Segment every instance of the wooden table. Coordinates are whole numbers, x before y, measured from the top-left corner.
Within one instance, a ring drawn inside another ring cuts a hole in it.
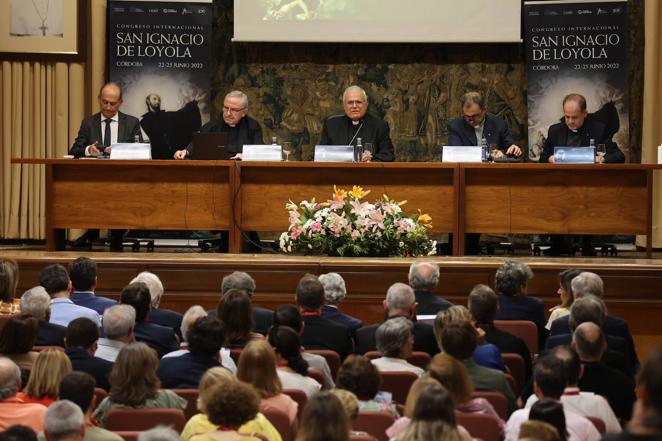
[[[420,209],[433,217],[433,232],[454,233],[453,255],[462,255],[465,233],[580,234],[642,234],[647,236],[647,253],[652,255],[652,193],[653,171],[662,167],[657,165],[621,164],[586,165],[546,164],[335,163],[287,162],[279,163],[212,161],[132,161],[45,159],[12,159],[13,164],[46,164],[47,250],[55,250],[65,228],[159,229],[166,230],[230,230],[230,253],[240,253],[242,231],[285,231],[288,225],[285,204],[290,200],[297,202],[306,199],[326,200],[331,197],[333,184],[346,189],[356,184],[371,192],[370,199],[386,194],[394,200],[407,200],[406,213]]]

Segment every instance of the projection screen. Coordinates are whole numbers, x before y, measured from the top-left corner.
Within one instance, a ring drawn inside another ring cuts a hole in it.
[[[521,0],[295,0],[234,0],[234,40],[252,42],[454,42],[518,42],[522,39],[520,33],[521,17]]]

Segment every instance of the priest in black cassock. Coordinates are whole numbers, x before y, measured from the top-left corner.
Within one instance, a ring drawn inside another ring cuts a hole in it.
[[[320,145],[356,145],[359,137],[364,147],[367,143],[373,143],[374,153],[364,152],[363,161],[376,161],[389,162],[394,161],[394,148],[390,136],[390,130],[387,122],[382,119],[367,113],[368,101],[366,92],[360,87],[354,85],[347,88],[343,94],[343,106],[345,114],[331,116],[325,122],[321,136]]]

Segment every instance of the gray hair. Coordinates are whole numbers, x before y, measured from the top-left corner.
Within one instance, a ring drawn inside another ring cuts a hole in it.
[[[0,400],[4,400],[16,395],[21,386],[21,371],[18,365],[10,359],[6,357],[0,356]]]
[[[409,284],[414,290],[431,291],[437,287],[439,281],[440,273],[439,264],[428,262],[415,262],[410,265],[408,280],[409,280]]]
[[[248,107],[249,106],[249,102],[248,97],[244,92],[237,90],[233,90],[225,95],[225,99],[230,98],[240,98],[242,101],[244,107]]]
[[[151,303],[153,308],[158,308],[160,304],[161,298],[164,292],[164,287],[159,277],[151,272],[144,271],[138,274],[130,283],[141,282],[145,284],[148,288],[150,293],[151,299]]]
[[[405,310],[410,308],[415,302],[415,295],[413,289],[407,284],[396,282],[387,289],[386,301],[389,311],[396,310]]]
[[[243,290],[247,292],[249,296],[252,296],[256,289],[256,285],[254,280],[248,273],[240,271],[236,271],[222,278],[221,289],[221,293],[224,294],[231,289],[238,289]]]
[[[512,261],[506,261],[497,269],[495,277],[495,287],[497,292],[506,295],[515,295],[521,288],[526,286],[529,280],[535,276],[529,266],[523,263]]]
[[[119,304],[106,308],[103,314],[103,327],[105,335],[108,339],[115,340],[127,336],[129,330],[135,326],[136,316],[136,310],[132,306],[125,304]]]
[[[184,340],[187,340],[187,334],[188,330],[193,324],[196,320],[202,317],[206,317],[208,315],[206,310],[202,306],[198,305],[193,305],[187,310],[183,316],[182,321],[180,327],[181,332]]]
[[[44,419],[44,431],[48,436],[49,439],[58,440],[80,433],[84,426],[85,422],[83,412],[79,406],[68,400],[58,400],[47,408]]]
[[[577,299],[586,295],[593,295],[598,297],[602,297],[604,293],[604,284],[601,278],[597,274],[590,272],[582,272],[571,280],[571,288],[573,297]]]
[[[401,351],[402,346],[406,343],[408,338],[412,335],[413,323],[409,320],[403,317],[399,317],[387,320],[378,327],[375,337],[377,350],[385,357],[398,357]]]
[[[592,322],[599,326],[603,325],[606,315],[606,308],[604,302],[598,297],[591,295],[587,295],[574,301],[570,309],[569,326],[572,331],[579,325],[586,322]]]
[[[180,435],[176,431],[169,427],[163,426],[159,426],[143,432],[138,436],[138,441],[180,441]]]
[[[474,104],[478,105],[482,109],[486,109],[486,104],[485,100],[483,96],[480,92],[475,91],[471,91],[462,95],[460,99],[463,108]]]
[[[41,286],[36,286],[26,291],[22,296],[20,300],[21,314],[29,314],[38,319],[45,319],[47,312],[50,308],[51,299],[45,288]]]
[[[346,285],[344,279],[338,273],[332,272],[331,273],[323,274],[318,277],[318,279],[323,286],[326,300],[328,304],[335,305],[340,304],[346,296]]]
[[[368,99],[367,94],[364,89],[356,85],[351,85],[344,90],[342,97],[343,102],[344,104],[345,100],[347,94],[353,92],[360,92],[363,96],[364,100],[367,102]]]

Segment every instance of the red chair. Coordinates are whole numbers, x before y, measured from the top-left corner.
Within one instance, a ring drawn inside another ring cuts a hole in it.
[[[605,423],[601,418],[592,416],[586,416],[587,419],[590,420],[601,435],[605,435],[606,431],[606,427]]]
[[[485,441],[500,441],[501,437],[501,430],[497,420],[494,416],[480,413],[465,413],[456,411],[456,420],[457,424],[462,426],[469,432],[472,437],[481,439]]]
[[[514,379],[516,384],[517,390],[513,390],[516,396],[519,396],[526,382],[525,367],[524,359],[521,355],[514,353],[501,353],[502,357],[505,363]]]
[[[187,400],[187,406],[184,410],[184,414],[187,421],[193,416],[200,413],[197,407],[197,402],[199,394],[199,389],[170,389],[175,393],[181,397]]]
[[[506,397],[502,393],[493,391],[474,391],[471,398],[483,398],[487,400],[492,406],[501,419],[505,421],[508,419],[508,405]]]
[[[387,372],[380,372],[381,382],[380,390],[391,392],[393,400],[399,403],[405,403],[408,394],[412,384],[419,378],[415,373],[407,371],[394,371],[390,372],[386,371]]]
[[[395,417],[389,413],[383,412],[360,411],[358,416],[353,425],[353,430],[366,432],[374,437],[379,441],[388,441],[389,439],[385,432],[395,421]]]
[[[288,416],[285,412],[275,408],[270,408],[262,410],[262,412],[266,418],[267,418],[280,434],[283,441],[294,441],[296,437],[296,433],[294,427],[290,423]]]
[[[291,397],[298,405],[298,412],[297,414],[299,419],[301,418],[303,410],[307,402],[307,396],[304,391],[297,389],[283,389],[281,392]]]
[[[515,396],[519,396],[516,394],[517,386],[516,382],[513,376],[507,373],[504,374],[507,382],[511,390]]]
[[[309,377],[313,378],[315,380],[323,387],[325,383],[324,379],[324,375],[318,370],[313,368],[309,368],[307,373]]]
[[[238,365],[239,361],[239,359],[242,348],[231,348],[230,351],[230,355],[234,362]]]
[[[148,430],[156,426],[160,425],[171,426],[176,432],[181,432],[185,426],[186,420],[183,412],[179,409],[161,408],[155,408],[141,409],[117,407],[110,410],[106,416],[106,429],[113,431],[141,431]]]
[[[428,353],[420,351],[413,351],[411,357],[407,359],[409,363],[426,370],[431,360],[431,357]],[[377,351],[368,351],[363,355],[367,358],[371,360],[379,358],[383,355]]]
[[[62,351],[64,351],[64,348],[59,346],[33,346],[32,348],[32,352],[33,351],[39,352],[47,349],[54,349]]]
[[[379,441],[374,437],[370,435],[350,435],[349,441]]]
[[[329,366],[333,379],[337,378],[337,373],[341,365],[341,359],[338,353],[332,350],[324,349],[311,349],[304,352],[306,352],[322,356],[325,358]]]
[[[99,406],[99,405],[108,395],[107,391],[101,388],[97,387],[95,387],[94,392],[94,396],[96,400],[95,403],[95,408]]]
[[[114,433],[120,436],[125,441],[137,441],[139,436],[141,433],[141,431],[115,431]]]
[[[510,333],[521,338],[527,346],[533,360],[538,351],[538,329],[534,322],[523,320],[494,320],[494,326],[497,328]]]

